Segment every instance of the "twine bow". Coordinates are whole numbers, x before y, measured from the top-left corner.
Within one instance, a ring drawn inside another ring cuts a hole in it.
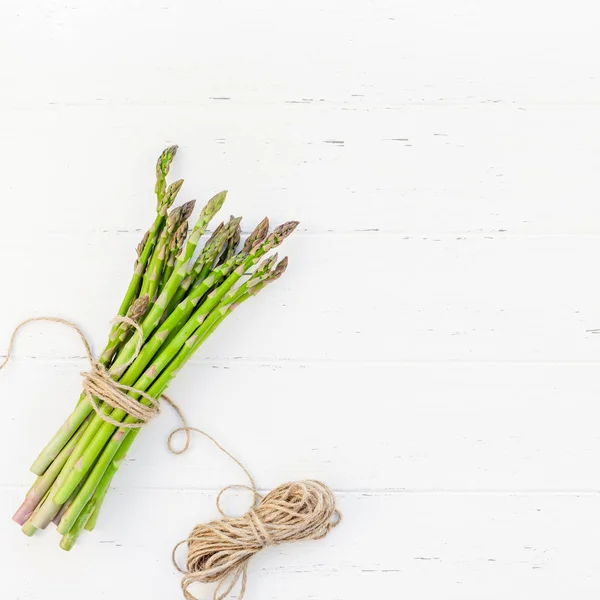
[[[222,451],[241,467],[250,481],[250,485],[233,485],[223,488],[217,498],[216,503],[222,519],[195,526],[188,538],[178,543],[173,550],[173,564],[184,576],[181,584],[185,600],[198,600],[189,589],[194,583],[218,583],[213,600],[223,600],[233,589],[237,582],[242,579],[238,599],[242,600],[247,586],[247,570],[250,559],[266,546],[309,539],[315,540],[322,539],[341,521],[341,513],[336,507],[334,494],[329,487],[319,481],[307,480],[282,484],[263,497],[257,490],[255,482],[245,467],[208,434],[195,428],[184,427],[174,431],[169,438],[169,446],[172,451],[172,437],[179,431],[196,431],[209,439]],[[242,517],[228,516],[221,507],[221,498],[228,489],[247,489],[253,493],[254,500],[251,508]],[[180,568],[176,556],[177,550],[186,543],[188,548],[186,568]]]

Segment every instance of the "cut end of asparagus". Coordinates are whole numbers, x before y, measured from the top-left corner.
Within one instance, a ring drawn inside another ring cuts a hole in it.
[[[22,530],[23,533],[29,537],[33,536],[37,531],[39,529],[29,521],[27,521],[23,526],[21,530]]]
[[[256,227],[246,240],[242,251],[247,254],[255,245],[261,243],[266,237],[268,233],[269,227],[269,220],[266,216]]]
[[[59,544],[61,549],[68,552],[69,551],[74,547],[77,538],[68,534],[65,534],[61,539],[60,544]]]

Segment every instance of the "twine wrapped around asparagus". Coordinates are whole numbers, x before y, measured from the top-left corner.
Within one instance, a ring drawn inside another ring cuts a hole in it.
[[[200,249],[200,242],[211,221],[225,201],[226,192],[217,193],[204,207],[185,243],[189,218],[194,208],[194,200],[169,211],[183,184],[182,180],[167,185],[167,176],[178,147],[172,145],[162,153],[157,162],[156,181],[157,210],[155,220],[137,248],[138,255],[131,280],[118,312],[123,319],[113,325],[106,347],[97,361],[128,396],[142,407],[149,407],[160,398],[177,373],[214,330],[234,309],[280,277],[287,268],[287,257],[278,262],[276,254],[260,260],[285,240],[298,225],[295,221],[284,223],[269,233],[269,222],[266,218],[253,230],[240,250],[240,218],[233,217],[216,227],[211,236]],[[113,402],[103,401],[89,387],[81,396],[73,411],[33,463],[31,470],[38,477],[13,518],[29,536],[55,522],[62,537],[61,548],[70,551],[83,529],[92,530],[95,526],[102,503],[113,478],[139,431],[139,414],[132,414]]]

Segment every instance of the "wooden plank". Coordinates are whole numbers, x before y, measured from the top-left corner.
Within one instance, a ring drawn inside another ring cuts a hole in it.
[[[559,598],[572,594],[583,600],[596,598],[600,589],[596,552],[598,526],[597,495],[512,495],[408,494],[375,496],[364,493],[337,495],[345,520],[326,540],[285,545],[263,551],[250,565],[248,599],[311,598],[322,600],[334,598],[357,600],[374,595],[426,599],[442,596],[451,600],[480,600],[484,589],[486,599],[503,600],[508,597],[523,600],[540,596]],[[183,492],[175,490],[130,490],[109,496],[103,518],[94,534],[83,536],[81,544],[68,555],[59,549],[55,532],[50,530],[38,538],[24,539],[17,526],[6,519],[0,520],[0,533],[13,549],[4,558],[3,592],[10,598],[25,597],[38,598],[59,595],[64,600],[79,600],[83,588],[89,600],[103,599],[117,588],[124,597],[177,597],[180,577],[170,563],[170,550],[177,541],[186,537],[195,523],[217,517],[214,505],[215,492]],[[8,514],[17,491],[2,489],[0,493],[0,512]],[[209,597],[212,589],[200,587],[195,590],[199,598]],[[146,576],[129,576],[145,564]],[[69,572],[68,584],[56,575]]]
[[[146,230],[154,216],[154,165],[159,152],[169,143],[179,143],[182,147],[171,175],[187,179],[180,198],[204,201],[221,189],[231,190],[224,214],[243,214],[250,228],[266,214],[276,221],[299,218],[302,229],[312,232],[348,232],[370,230],[416,234],[599,234],[600,227],[596,213],[600,187],[595,171],[600,157],[600,137],[590,123],[598,122],[600,111],[597,106],[527,107],[485,106],[365,107],[349,111],[333,105],[249,104],[233,101],[212,106],[54,107],[0,112],[0,133],[4,141],[0,153],[7,189],[2,202],[5,219],[21,232],[24,212],[31,233],[112,230]]]
[[[209,361],[186,368],[169,391],[192,423],[210,433],[245,462],[263,487],[275,487],[281,480],[319,477],[341,490],[394,490],[512,491],[600,490],[599,474],[588,466],[600,452],[596,425],[600,392],[596,365],[433,363],[394,365],[379,364],[218,362]],[[3,397],[10,403],[10,424],[0,442],[0,484],[30,485],[34,478],[27,470],[44,444],[64,420],[78,396],[81,365],[24,360],[13,365],[1,376]],[[116,482],[126,488],[215,488],[244,480],[242,473],[205,440],[196,435],[186,456],[172,456],[166,449],[167,434],[179,424],[169,407],[139,436]]]

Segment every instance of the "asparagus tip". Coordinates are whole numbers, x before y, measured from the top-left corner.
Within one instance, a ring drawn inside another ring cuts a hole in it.
[[[187,221],[191,215],[193,211],[195,206],[196,200],[190,200],[182,205],[181,208],[181,215],[180,219],[183,221]]]
[[[148,294],[144,294],[135,300],[132,304],[128,312],[127,316],[134,321],[139,322],[146,312],[149,304],[149,298]]]
[[[278,226],[264,242],[266,250],[279,246],[296,228],[300,222],[296,221],[288,221]],[[252,248],[253,250],[257,248],[259,244],[255,244]]]
[[[156,168],[157,172],[157,176],[165,177],[168,173],[169,168],[178,150],[178,145],[171,145],[164,150],[158,158]]]
[[[269,227],[269,220],[266,216],[255,228],[246,240],[243,248],[243,252],[247,253],[257,244],[261,243],[266,237],[268,233]]]
[[[286,270],[288,266],[288,257],[286,256],[278,263],[269,276],[269,281],[273,281],[281,277]]]
[[[224,190],[219,192],[212,197],[208,202],[206,208],[206,212],[212,215],[219,211],[225,201],[228,191]]]
[[[165,211],[172,206],[185,180],[181,179],[174,182],[168,186],[161,204],[162,209]]]
[[[138,245],[136,249],[136,250],[138,257],[141,256],[142,253],[146,245],[149,238],[150,232],[151,231],[147,231]]]
[[[171,245],[173,251],[178,254],[183,247],[188,231],[188,221],[184,220],[178,227],[172,240]]]

